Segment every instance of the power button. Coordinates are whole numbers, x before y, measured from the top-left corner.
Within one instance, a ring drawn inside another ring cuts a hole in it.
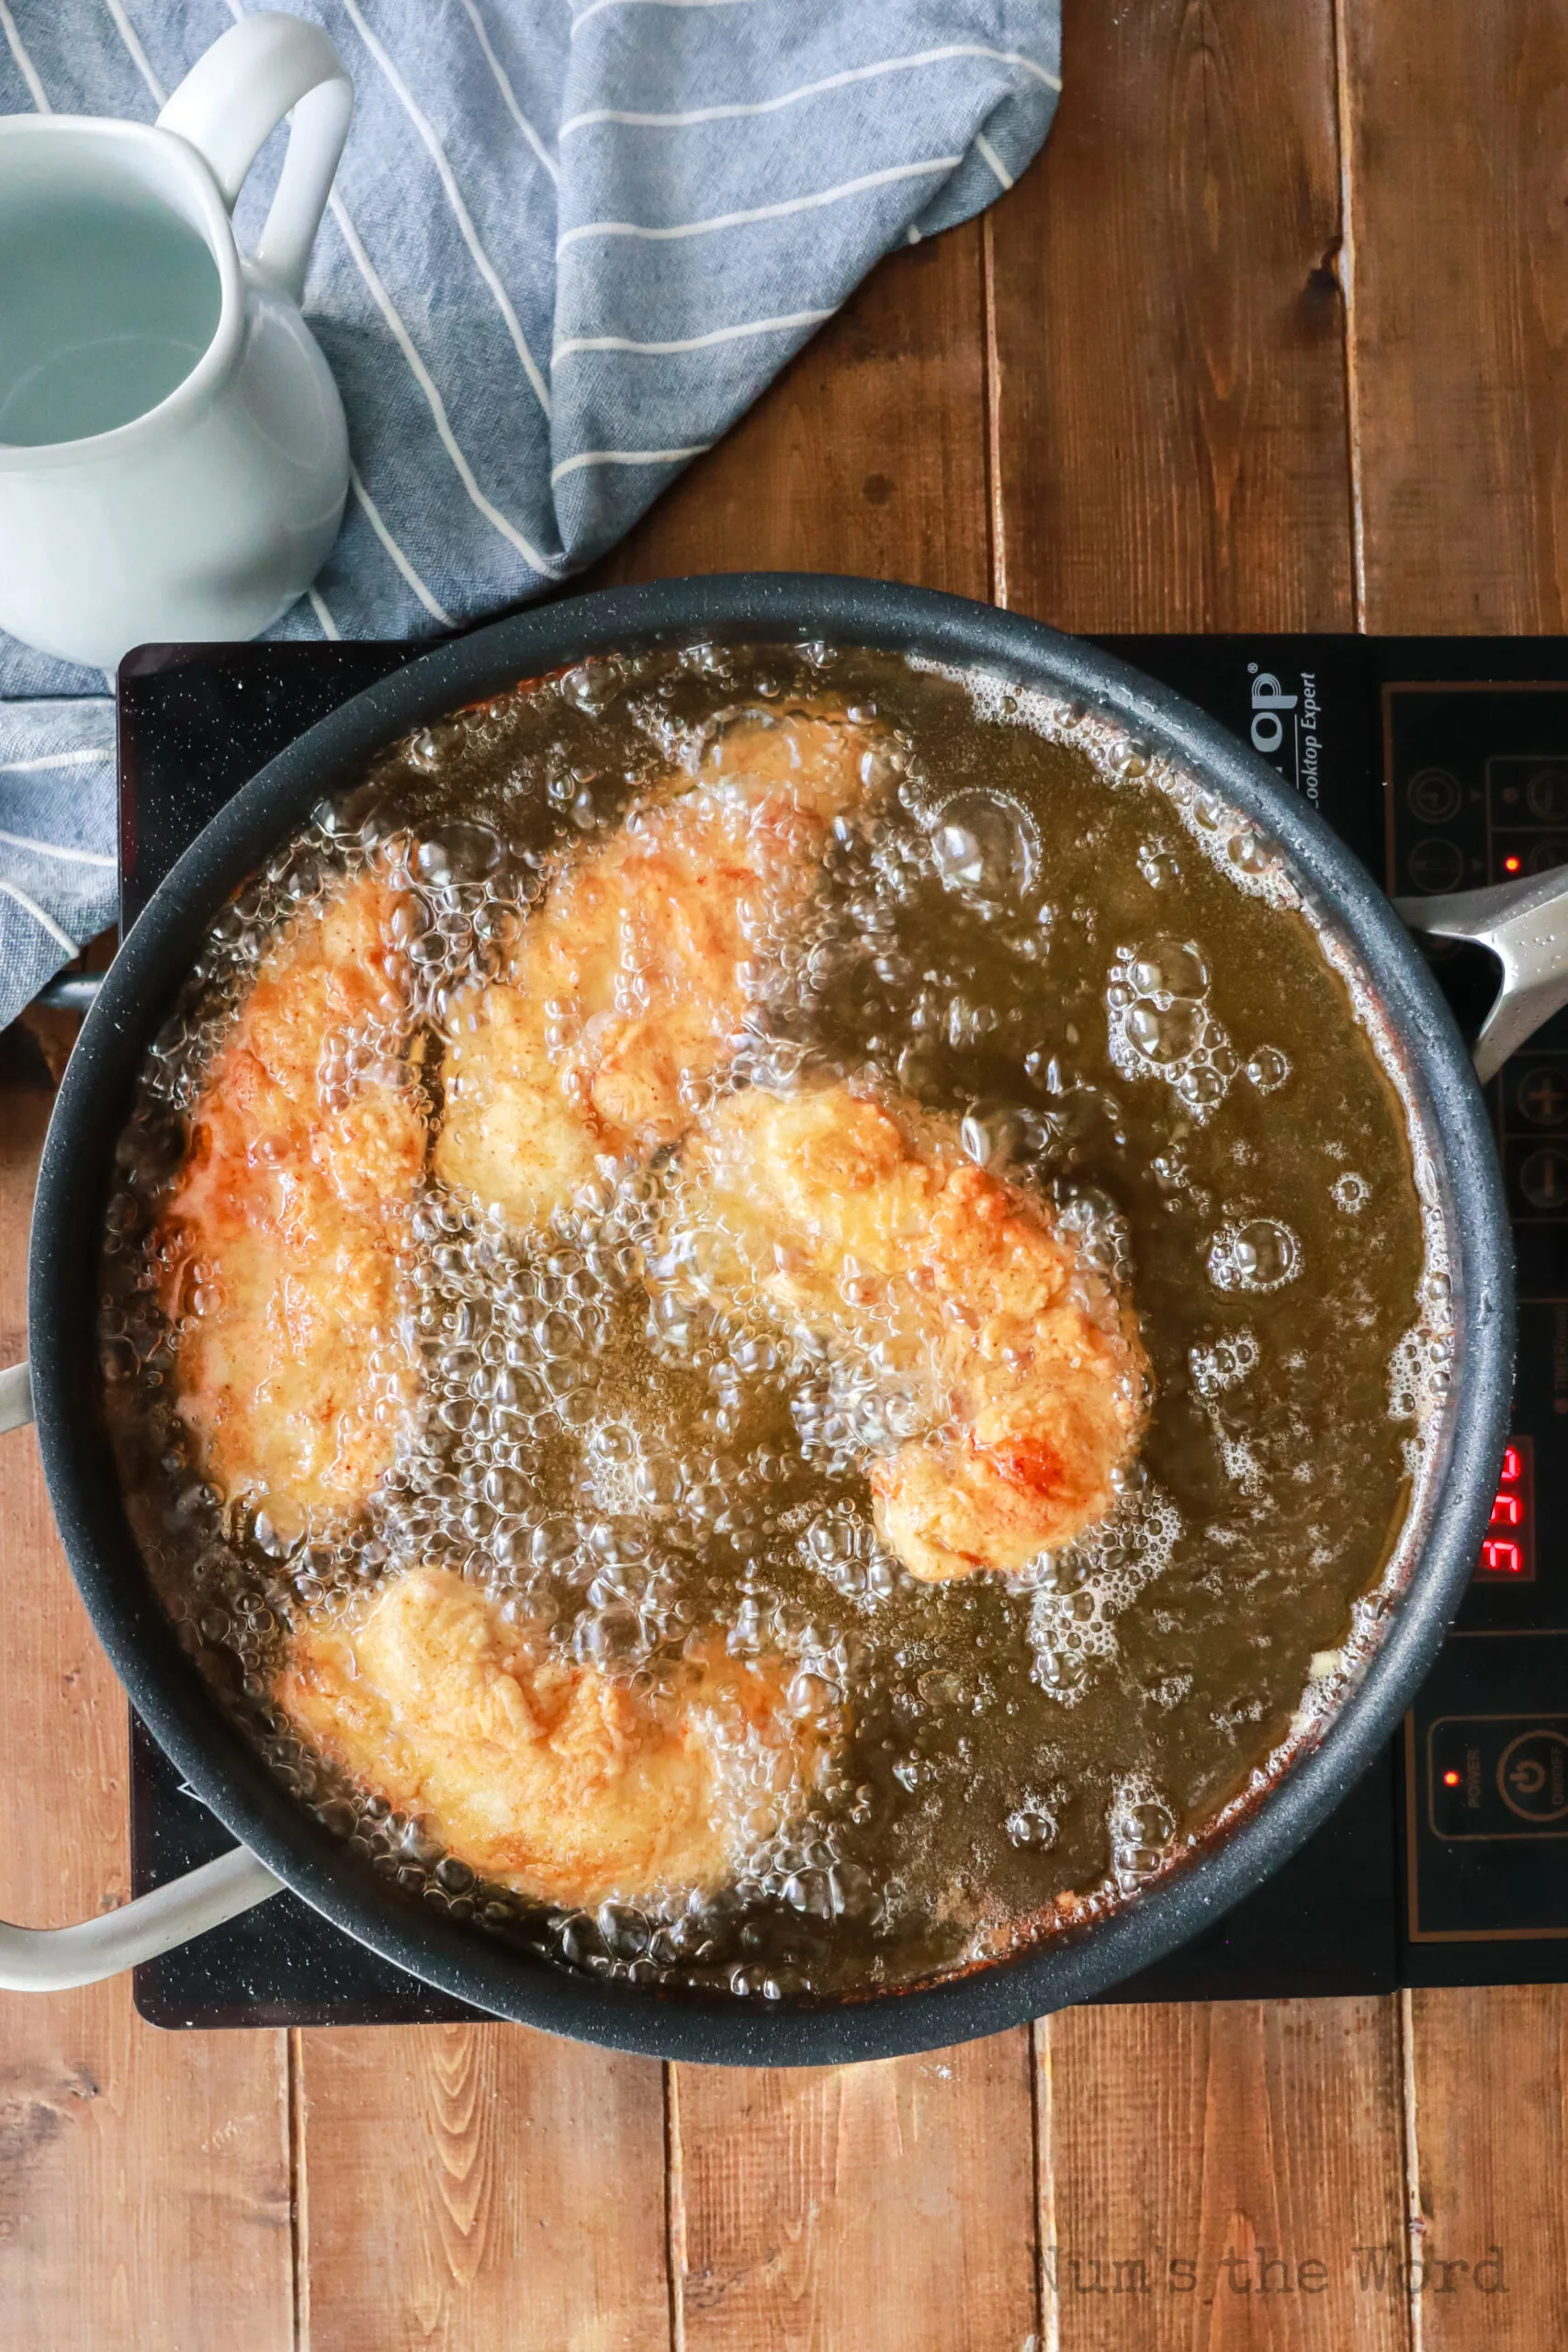
[[[1506,1747],[1496,1767],[1496,1784],[1504,1804],[1517,1817],[1528,1822],[1555,1822],[1568,1817],[1568,1738],[1557,1730],[1540,1728],[1521,1733]]]
[[[1427,1814],[1431,1831],[1443,1841],[1494,1841],[1568,1837],[1568,1715],[1446,1715],[1432,1722],[1427,1734]]]

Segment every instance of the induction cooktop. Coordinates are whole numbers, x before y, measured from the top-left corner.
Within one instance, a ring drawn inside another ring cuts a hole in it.
[[[1559,1014],[1488,1087],[1520,1271],[1519,1358],[1513,1431],[1474,1575],[1452,1631],[1400,1735],[1318,1833],[1263,1886],[1183,1949],[1102,1996],[1113,2002],[1372,1993],[1410,1985],[1562,1981],[1568,1967],[1568,1017]],[[1111,637],[1099,642],[1191,698],[1257,749],[1397,895],[1433,895],[1568,864],[1568,639],[1372,639],[1327,635]],[[423,649],[404,643],[143,647],[122,664],[118,682],[122,929],[200,826],[261,766],[320,718]],[[149,2021],[172,2028],[411,2022],[479,2014],[370,1953],[288,1893],[135,1972],[136,2005]],[[131,1833],[134,1889],[142,1893],[232,1844],[133,1718]],[[1477,1026],[1487,994],[1465,950],[1431,948],[1460,1019]]]

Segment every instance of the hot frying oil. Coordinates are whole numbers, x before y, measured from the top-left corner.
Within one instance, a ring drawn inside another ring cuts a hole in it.
[[[220,922],[185,999],[148,1059],[106,1240],[104,1352],[127,1496],[158,1588],[192,1651],[283,1776],[386,1880],[570,1966],[766,1999],[863,1993],[958,1967],[1135,1893],[1253,1785],[1388,1559],[1408,1505],[1429,1260],[1402,1101],[1314,928],[1257,880],[1271,853],[1223,809],[1176,806],[1136,746],[1095,747],[959,680],[865,650],[702,646],[590,663],[475,708],[394,747],[356,791],[319,810]],[[532,1239],[423,1178],[410,1219],[404,1310],[420,1386],[389,1470],[353,1524],[288,1536],[203,1480],[173,1402],[177,1340],[157,1313],[147,1239],[209,1066],[271,941],[372,857],[398,862],[414,1038],[346,1037],[325,1082],[344,1091],[392,1061],[438,1125],[448,1043],[568,843],[606,836],[694,734],[739,710],[781,719],[807,698],[872,729],[881,745],[864,810],[838,821],[815,900],[761,923],[762,1012],[723,1085],[837,1075],[912,1099],[957,1124],[970,1156],[1043,1195],[1082,1252],[1131,1294],[1155,1379],[1152,1418],[1111,1518],[1019,1575],[917,1583],[875,1534],[865,1465],[898,1442],[897,1405],[871,1375],[717,1302],[667,1260],[680,1153],[608,1173]],[[735,1652],[789,1660],[792,1704],[830,1725],[834,1758],[807,1815],[763,1835],[719,1894],[555,1913],[486,1886],[410,1818],[333,1776],[271,1709],[270,1677],[301,1611],[338,1608],[418,1565],[453,1567],[570,1655],[654,1686],[716,1624]]]

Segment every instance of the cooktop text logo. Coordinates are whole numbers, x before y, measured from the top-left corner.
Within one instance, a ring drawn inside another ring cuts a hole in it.
[[[1287,691],[1280,677],[1249,661],[1250,738],[1254,748],[1312,802],[1319,798],[1320,707],[1315,673],[1301,672],[1296,691]]]
[[[1284,693],[1277,677],[1266,672],[1256,671],[1252,678],[1251,701],[1254,715],[1251,723],[1251,739],[1255,748],[1263,755],[1270,757],[1280,750],[1283,738],[1282,712],[1293,712],[1297,707],[1300,696]]]

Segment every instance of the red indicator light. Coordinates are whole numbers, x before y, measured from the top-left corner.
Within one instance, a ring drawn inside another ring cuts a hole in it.
[[[1510,1444],[1506,1450],[1500,1473],[1500,1480],[1505,1486],[1518,1482],[1521,1473],[1521,1458],[1517,1448]]]
[[[1444,1784],[1449,1787],[1456,1787],[1461,1784],[1461,1775],[1458,1770],[1450,1768],[1445,1770],[1442,1776]]]
[[[1523,1505],[1518,1495],[1500,1491],[1495,1498],[1491,1514],[1490,1525],[1516,1527],[1520,1524],[1523,1515]]]
[[[1516,854],[1508,854],[1503,861],[1506,872],[1511,875],[1518,873],[1521,867],[1521,858]]]
[[[1482,1571],[1488,1576],[1513,1577],[1523,1575],[1524,1560],[1520,1545],[1517,1543],[1504,1538],[1484,1539],[1482,1547]]]

